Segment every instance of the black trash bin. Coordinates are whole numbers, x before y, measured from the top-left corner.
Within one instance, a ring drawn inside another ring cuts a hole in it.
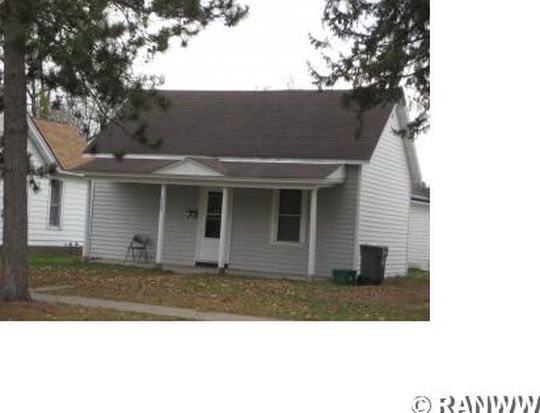
[[[388,254],[388,247],[367,245],[360,245],[361,253],[361,265],[360,274],[358,278],[358,284],[365,285],[381,285],[384,279],[386,258]]]

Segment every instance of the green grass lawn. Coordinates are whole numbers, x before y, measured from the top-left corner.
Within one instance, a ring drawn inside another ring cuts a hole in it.
[[[78,257],[36,254],[31,257],[31,287],[58,285],[69,285],[70,289],[60,290],[57,294],[75,295],[174,306],[204,311],[215,311],[293,320],[429,320],[429,274],[419,270],[411,270],[409,276],[387,279],[382,286],[337,286],[328,281],[309,282],[258,278],[233,275],[202,274],[176,275],[155,269],[93,263],[82,263]]]

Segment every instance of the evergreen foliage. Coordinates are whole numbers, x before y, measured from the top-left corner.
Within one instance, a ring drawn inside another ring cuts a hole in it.
[[[316,84],[321,88],[334,86],[340,79],[352,84],[352,90],[344,94],[344,105],[358,109],[360,114],[373,107],[385,102],[399,102],[404,98],[403,90],[411,92],[412,101],[418,114],[410,122],[407,131],[411,138],[429,129],[430,89],[430,45],[429,0],[327,0],[322,20],[335,38],[334,43],[341,42],[347,45],[347,51],[332,57],[332,42],[311,37],[311,41],[315,48],[320,50],[329,72],[322,73],[310,64],[310,71]]]
[[[233,0],[27,0],[18,2],[17,9],[23,29],[20,34],[20,46],[25,49],[27,71],[26,76],[29,97],[36,96],[38,102],[47,94],[55,91],[68,100],[70,107],[81,102],[94,108],[94,121],[102,125],[108,122],[123,103],[133,115],[143,109],[157,97],[151,93],[141,102],[142,90],[151,90],[163,80],[158,76],[135,75],[132,66],[137,59],[148,62],[158,53],[167,51],[172,38],[180,38],[182,46],[187,46],[189,40],[212,22],[218,20],[229,26],[235,25],[247,12],[247,8],[239,5]],[[4,32],[2,19],[0,19],[0,57],[3,61]],[[0,8],[5,9],[6,2],[2,2]],[[134,134],[144,141],[142,134]]]
[[[112,120],[121,124],[123,119],[139,121],[141,112],[155,104],[166,108],[166,103],[155,92],[154,87],[160,83],[160,77],[136,75],[132,67],[137,60],[149,61],[158,53],[166,51],[173,38],[179,38],[184,47],[190,39],[214,21],[220,21],[227,26],[233,26],[246,15],[248,9],[231,0],[0,0],[0,58],[3,67],[0,88],[0,111],[5,111],[1,161],[1,174],[4,184],[3,272],[0,287],[0,300],[28,300],[27,263],[27,193],[28,175],[46,173],[50,171],[32,171],[27,154],[27,106],[35,113],[44,111],[43,102],[48,100],[52,91],[72,100],[74,106],[90,104],[98,115],[92,121],[102,125]],[[146,128],[142,120],[136,129],[130,132],[135,139],[152,147],[157,147],[159,142],[146,135]]]

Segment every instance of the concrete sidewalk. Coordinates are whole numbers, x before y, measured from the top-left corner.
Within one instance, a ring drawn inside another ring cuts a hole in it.
[[[76,305],[95,308],[104,308],[127,312],[131,312],[173,317],[185,320],[210,321],[271,321],[271,319],[267,318],[225,313],[213,312],[205,312],[189,309],[166,306],[145,304],[121,301],[99,299],[75,296],[58,295],[40,292],[36,289],[31,292],[32,299],[38,301],[56,304],[61,304]]]

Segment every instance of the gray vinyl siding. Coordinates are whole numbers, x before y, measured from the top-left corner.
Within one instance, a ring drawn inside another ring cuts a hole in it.
[[[123,259],[126,253],[126,249],[134,234],[140,233],[149,236],[152,241],[150,248],[150,260],[155,260],[155,247],[157,236],[160,187],[157,185],[96,181],[94,185],[94,203],[92,213],[92,219],[90,231],[90,256],[95,258],[118,259]]]
[[[430,205],[426,203],[412,201],[411,206],[409,221],[408,252],[408,263],[410,267],[417,267],[425,270],[429,270],[430,219]]]
[[[391,115],[370,161],[362,170],[360,191],[359,238],[360,244],[388,246],[389,250],[386,266],[386,276],[405,275],[407,271],[407,248],[408,220],[410,200],[410,183],[409,172],[403,140],[392,131],[399,129],[395,109]]]
[[[296,245],[274,243],[270,242],[272,213],[273,191],[261,189],[234,189],[230,263],[231,268],[262,271],[271,273],[294,274],[302,275],[307,274],[309,238],[309,222],[310,200],[309,191],[307,198],[305,226],[305,243]],[[317,238],[317,247],[315,273],[320,276],[330,277],[333,268],[352,268],[356,208],[358,167],[349,165],[346,170],[346,179],[344,184],[329,188],[321,188],[318,193]]]
[[[331,276],[333,269],[353,269],[353,253],[355,222],[357,203],[358,179],[358,166],[347,166],[345,183],[335,187],[320,189],[318,194],[317,247],[315,273],[321,276]]]
[[[309,193],[307,197],[305,227],[305,243],[297,245],[270,243],[273,191],[269,189],[243,189],[235,188],[233,192],[230,262],[230,268],[288,274],[306,274],[308,261],[309,217]],[[140,184],[96,181],[94,187],[94,201],[90,231],[90,253],[92,257],[120,260],[124,258],[127,246],[135,233],[143,233],[153,240],[150,250],[150,259],[155,260],[155,244],[157,237],[160,186]],[[343,185],[319,190],[317,258],[316,275],[330,276],[333,268],[351,268],[353,259],[354,217],[356,210],[357,167],[351,165],[347,170],[347,178]],[[198,210],[199,187],[168,185],[167,190],[166,221],[164,239],[163,262],[169,264],[192,265],[195,260],[197,233],[197,219],[186,220],[185,210]]]
[[[169,185],[167,188],[167,197],[164,240],[163,258],[163,262],[168,264],[189,265],[193,265],[195,260],[195,256],[197,233],[197,219],[186,219],[185,210],[198,210],[199,188],[192,186],[175,186]]]
[[[231,234],[230,265],[232,269],[253,270],[262,271],[270,273],[297,274],[307,274],[308,247],[307,240],[309,236],[309,219],[306,219],[306,242],[298,245],[271,243],[270,238],[273,191],[264,189],[234,189]],[[309,211],[309,204],[306,210]]]

